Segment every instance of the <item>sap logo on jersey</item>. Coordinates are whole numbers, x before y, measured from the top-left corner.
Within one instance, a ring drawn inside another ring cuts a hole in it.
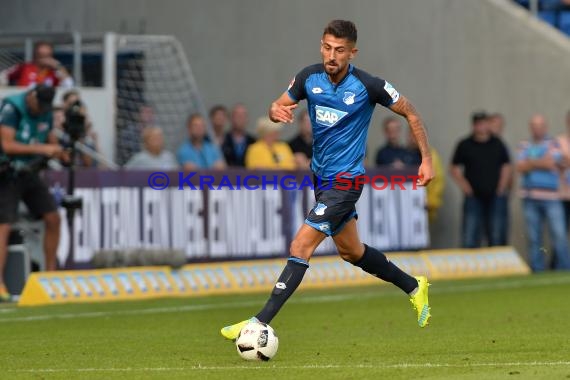
[[[345,112],[331,108],[317,105],[315,108],[316,110],[316,120],[319,124],[331,127],[335,125],[343,118],[349,113]]]

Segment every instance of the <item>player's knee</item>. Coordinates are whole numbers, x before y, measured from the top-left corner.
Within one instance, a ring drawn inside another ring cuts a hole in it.
[[[54,230],[55,229],[59,229],[61,221],[61,220],[60,216],[58,212],[51,212],[46,214],[42,217],[46,225],[46,229]]]
[[[345,261],[352,263],[356,263],[361,259],[364,252],[364,247],[361,243],[360,246],[352,246],[340,244],[337,243],[336,245],[339,256]]]
[[[361,256],[356,253],[354,249],[349,249],[338,247],[337,246],[338,253],[343,260],[349,262],[349,263],[353,263],[357,262],[360,258]]]
[[[312,250],[311,246],[305,243],[302,240],[298,239],[294,239],[291,243],[290,248],[290,255],[299,258],[303,259],[308,261],[313,253]]]

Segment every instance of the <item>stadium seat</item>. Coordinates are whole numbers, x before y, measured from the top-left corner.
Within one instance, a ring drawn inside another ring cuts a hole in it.
[[[557,13],[553,11],[540,11],[539,13],[538,11],[538,16],[540,19],[554,27],[556,27],[557,21]]]
[[[555,11],[559,10],[562,5],[561,0],[540,0],[539,3],[539,9],[542,11]]]
[[[570,11],[564,11],[559,13],[559,27],[561,31],[570,36]]]

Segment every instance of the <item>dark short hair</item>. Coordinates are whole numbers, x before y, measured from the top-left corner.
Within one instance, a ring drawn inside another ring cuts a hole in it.
[[[80,97],[79,91],[75,90],[70,90],[66,92],[65,92],[62,97],[62,99],[65,103],[71,96],[75,96]]]
[[[357,30],[355,25],[353,22],[345,20],[333,20],[328,23],[324,30],[323,35],[329,34],[337,38],[344,38],[351,42],[356,43],[357,39]]]
[[[214,106],[210,108],[209,113],[210,118],[216,113],[221,111],[228,115],[228,109],[223,105],[217,104],[219,105],[214,105]]]
[[[473,124],[474,124],[481,121],[486,120],[489,118],[488,114],[484,111],[476,111],[472,113],[471,118]]]

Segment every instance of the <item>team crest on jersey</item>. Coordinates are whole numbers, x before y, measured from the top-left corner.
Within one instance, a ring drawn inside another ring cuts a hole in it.
[[[319,216],[325,215],[324,214],[327,207],[326,205],[322,203],[319,203],[315,206],[314,210],[315,214]]]
[[[38,131],[38,132],[42,132],[47,131],[49,127],[48,123],[38,123],[37,127]]]
[[[349,113],[342,111],[327,107],[317,105],[314,110],[316,110],[315,115],[317,123],[329,127],[331,127],[335,125]]]
[[[344,92],[343,102],[347,105],[351,105],[354,104],[355,100],[355,94],[351,92]]]

